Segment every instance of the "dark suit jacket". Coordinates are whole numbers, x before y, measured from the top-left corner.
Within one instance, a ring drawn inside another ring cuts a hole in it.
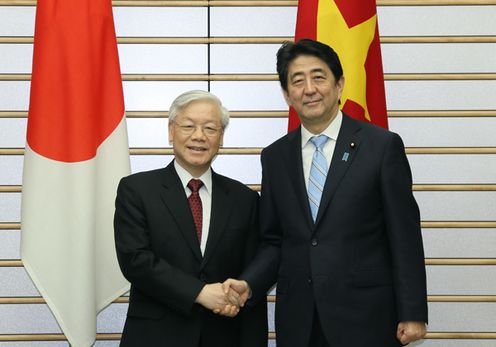
[[[344,116],[325,186],[316,222],[311,217],[303,174],[300,129],[286,135],[262,151],[263,174],[260,223],[264,237],[262,249],[242,276],[252,286],[253,301],[264,296],[269,287],[277,281],[275,322],[278,347],[307,347],[315,306],[325,335],[331,347],[389,347],[401,345],[395,336],[398,321],[427,321],[426,287],[424,257],[421,234],[419,210],[412,193],[412,177],[401,139],[398,135],[369,124]]]
[[[171,162],[166,168],[132,175],[121,180],[118,189],[114,222],[117,255],[122,272],[131,284],[129,308],[120,346],[151,347],[157,346],[176,347],[197,347],[201,338],[202,346],[223,347],[251,347],[267,345],[267,324],[266,301],[250,309],[243,309],[237,317],[231,318],[216,315],[194,302],[205,283],[221,282],[230,277],[236,278],[253,257],[259,242],[258,215],[258,194],[239,182],[212,172],[212,207],[210,227],[205,253],[202,257],[191,212],[180,180]]]

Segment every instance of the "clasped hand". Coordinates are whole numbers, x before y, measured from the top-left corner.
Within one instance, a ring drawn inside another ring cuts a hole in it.
[[[236,316],[244,305],[249,296],[250,292],[249,287],[246,281],[240,281],[232,279],[228,279],[223,283],[206,284],[197,297],[196,302],[211,310],[215,313],[230,317]]]

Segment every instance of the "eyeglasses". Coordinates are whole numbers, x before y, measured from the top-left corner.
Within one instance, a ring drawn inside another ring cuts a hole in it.
[[[196,130],[199,127],[203,134],[204,134],[209,137],[213,137],[217,135],[222,131],[222,127],[216,127],[212,125],[203,125],[187,124],[183,124],[175,123],[183,134],[186,135],[192,135]]]

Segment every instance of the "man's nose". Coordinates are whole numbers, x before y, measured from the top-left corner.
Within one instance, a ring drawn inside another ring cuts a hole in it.
[[[307,94],[312,94],[316,92],[316,89],[314,84],[312,80],[312,79],[309,78],[305,80],[304,91]]]
[[[205,134],[203,129],[202,126],[196,126],[191,136],[194,139],[203,139],[205,138]]]

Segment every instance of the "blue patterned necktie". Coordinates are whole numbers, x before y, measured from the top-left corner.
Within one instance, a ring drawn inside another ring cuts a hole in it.
[[[308,189],[309,204],[314,222],[315,222],[317,215],[328,170],[327,161],[323,152],[323,148],[329,138],[325,135],[319,135],[311,138],[310,140],[315,147],[315,152],[314,152],[309,176]]]

